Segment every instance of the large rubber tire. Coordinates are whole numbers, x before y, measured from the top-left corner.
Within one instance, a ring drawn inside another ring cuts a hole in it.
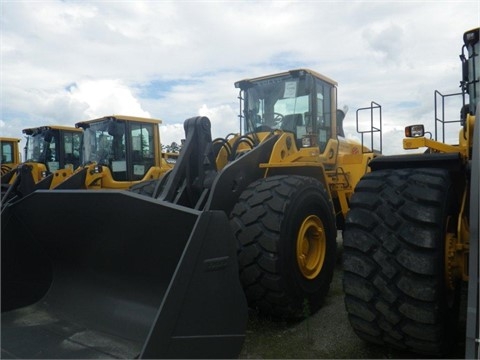
[[[460,285],[448,290],[445,274],[445,250],[447,222],[450,218],[450,227],[456,227],[451,222],[456,220],[457,206],[448,171],[441,169],[404,169],[376,171],[365,175],[358,184],[352,197],[343,235],[343,251],[345,305],[351,325],[359,337],[367,341],[427,355],[442,356],[448,353],[454,341],[460,298]]]
[[[250,307],[256,309],[262,314],[275,319],[298,319],[310,315],[320,307],[329,289],[336,261],[336,230],[333,206],[323,185],[315,179],[301,176],[274,176],[269,178],[261,179],[251,184],[241,195],[231,214],[231,224],[238,242],[240,278]]]

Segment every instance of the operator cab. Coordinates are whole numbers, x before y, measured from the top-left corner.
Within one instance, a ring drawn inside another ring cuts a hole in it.
[[[55,126],[42,126],[42,127],[23,129],[23,132],[26,136],[27,141],[25,151],[26,162],[43,163],[46,167],[48,172],[51,173],[63,168],[68,164],[74,169],[80,165],[80,153],[81,131],[74,128]]]
[[[74,126],[83,129],[83,137],[82,160],[84,164],[93,162],[108,167],[114,181],[137,181],[142,179],[151,167],[155,166],[156,162],[155,157],[159,151],[155,145],[158,140],[158,125],[162,122],[159,120],[119,115],[115,115],[78,123]]]
[[[235,83],[235,87],[240,89],[241,125],[245,134],[255,132],[280,130],[293,132],[297,140],[297,148],[318,146],[321,153],[325,150],[329,140],[343,134],[343,129],[336,129],[336,82],[320,74],[308,69],[299,69],[273,75],[239,81]]]

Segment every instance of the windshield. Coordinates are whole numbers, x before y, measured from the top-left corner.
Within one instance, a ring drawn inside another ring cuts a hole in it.
[[[262,79],[245,81],[239,84],[243,92],[241,98],[241,107],[243,111],[243,125],[246,133],[264,131],[281,130],[294,133],[298,147],[318,146],[322,153],[326,148],[328,143],[334,134],[332,127],[332,109],[336,109],[335,98],[331,96],[336,92],[335,85],[311,74],[300,71],[300,74],[291,73]]]
[[[93,162],[109,165],[111,161],[125,160],[125,154],[124,150],[125,146],[125,123],[122,121],[116,121],[112,119],[107,119],[107,120],[91,123],[88,127],[84,129],[84,144],[83,161],[84,163]]]
[[[76,131],[69,131],[54,129],[38,129],[27,136],[27,158],[26,162],[33,162],[42,163],[46,165],[48,171],[53,172],[63,168],[67,163],[75,168],[79,165],[80,133]],[[63,154],[62,151],[62,139],[63,141]],[[62,134],[63,139],[60,138]]]
[[[265,129],[281,129],[287,131],[296,131],[296,126],[305,126],[309,120],[310,108],[310,95],[305,86],[305,79],[277,78],[259,81],[252,84],[253,86],[245,90],[245,128],[247,132]]]

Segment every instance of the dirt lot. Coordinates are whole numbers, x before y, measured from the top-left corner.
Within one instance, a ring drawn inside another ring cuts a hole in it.
[[[324,306],[314,315],[299,323],[291,324],[273,322],[257,317],[255,313],[250,315],[245,343],[239,357],[246,359],[284,358],[321,359],[361,359],[365,358],[374,359],[393,358],[402,359],[422,357],[419,355],[408,353],[366,343],[357,337],[349,325],[344,305],[341,265],[339,260],[332,284]],[[464,358],[464,335],[459,334],[458,348],[454,354],[454,358]],[[338,255],[340,259],[342,249],[341,244],[341,239],[339,236],[339,251]]]

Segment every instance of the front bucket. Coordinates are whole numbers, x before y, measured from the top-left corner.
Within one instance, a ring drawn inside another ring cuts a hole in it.
[[[243,343],[247,319],[247,306],[238,277],[235,242],[225,213],[216,211],[202,212],[158,201],[125,191],[38,191],[5,208],[2,214],[2,298],[1,333],[2,358],[230,358],[238,356]]]

